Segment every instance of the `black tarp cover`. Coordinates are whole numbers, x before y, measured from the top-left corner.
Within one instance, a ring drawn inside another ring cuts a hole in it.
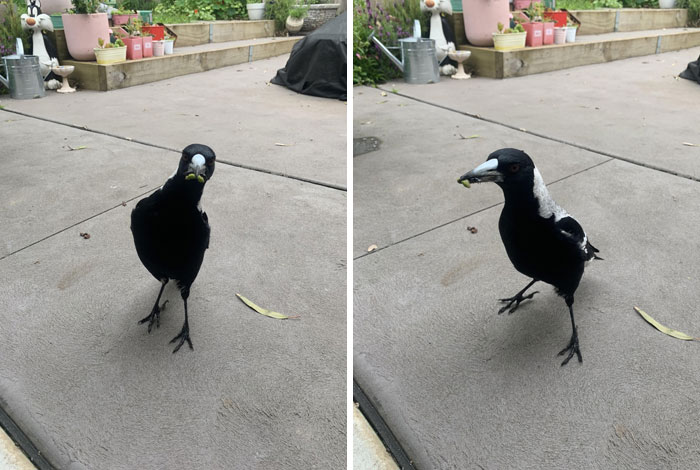
[[[685,71],[681,72],[680,77],[691,80],[695,81],[700,85],[700,56],[696,61],[688,63],[688,65]]]
[[[294,45],[285,67],[278,70],[277,74],[270,82],[285,86],[299,93],[323,97],[339,99],[345,101],[347,96],[347,73],[346,69],[347,57],[347,35],[346,31],[347,11],[327,22]]]

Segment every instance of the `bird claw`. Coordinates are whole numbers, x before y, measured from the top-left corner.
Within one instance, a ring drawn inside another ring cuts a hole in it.
[[[189,328],[187,324],[185,324],[182,329],[179,335],[178,335],[171,340],[170,343],[173,343],[179,340],[179,342],[173,351],[173,353],[176,353],[186,341],[190,349],[193,350],[193,346],[189,336]]]
[[[515,312],[519,306],[521,302],[528,299],[532,299],[535,294],[540,292],[539,291],[535,291],[524,297],[522,294],[514,296],[510,298],[499,299],[499,300],[508,304],[499,309],[498,314],[501,314],[510,308],[509,312],[507,313],[511,314]],[[511,306],[515,301],[515,306],[511,307]]]
[[[562,367],[567,364],[574,354],[576,354],[579,362],[582,363],[582,355],[579,348],[577,332],[574,332],[568,346],[560,351],[558,355],[561,356],[568,351],[568,354],[566,358],[561,364]]]
[[[156,324],[156,328],[159,328],[159,321],[160,313],[165,310],[166,304],[169,302],[166,299],[163,304],[159,307],[157,303],[154,306],[150,314],[146,317],[140,320],[138,324],[142,324],[147,321],[149,322],[148,329],[148,333],[150,334],[154,323]]]

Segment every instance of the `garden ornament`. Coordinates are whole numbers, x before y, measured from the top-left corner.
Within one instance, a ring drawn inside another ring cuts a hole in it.
[[[430,39],[435,40],[437,60],[440,66],[440,73],[443,75],[452,75],[457,71],[455,62],[448,58],[448,51],[456,49],[454,34],[446,19],[441,16],[441,12],[452,16],[452,6],[450,0],[420,0],[420,5],[421,11],[431,13],[429,35]]]
[[[56,75],[52,72],[52,68],[59,66],[56,49],[54,45],[51,41],[44,33],[44,31],[53,31],[53,25],[49,15],[41,13],[41,7],[40,0],[27,0],[27,13],[21,15],[21,22],[23,30],[28,30],[32,32],[32,36],[30,46],[30,54],[38,56],[45,88],[55,90],[62,86]]]

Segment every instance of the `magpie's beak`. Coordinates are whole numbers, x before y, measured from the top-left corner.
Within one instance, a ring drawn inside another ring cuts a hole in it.
[[[498,160],[494,158],[486,161],[474,169],[463,175],[458,179],[458,183],[462,184],[466,186],[470,183],[493,182],[503,182],[503,174],[498,169]]]
[[[200,183],[205,183],[207,176],[205,161],[204,157],[198,154],[192,158],[185,176],[185,180],[191,180],[196,179]]]

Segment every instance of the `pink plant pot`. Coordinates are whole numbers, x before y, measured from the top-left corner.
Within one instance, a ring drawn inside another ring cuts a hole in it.
[[[121,25],[128,24],[129,20],[133,18],[134,19],[138,18],[138,14],[129,14],[127,15],[112,15],[112,21],[113,25]]]
[[[127,60],[142,59],[143,57],[143,43],[141,37],[128,37],[123,39],[123,41],[127,47]]]
[[[553,44],[554,38],[554,24],[556,23],[550,22],[545,22],[543,28],[543,45],[549,45]]]
[[[528,8],[533,1],[533,0],[514,0],[513,5],[514,3],[514,10],[523,10]],[[541,0],[534,0],[535,3],[537,2],[541,2]]]
[[[154,56],[153,55],[153,47],[152,49],[153,41],[153,37],[149,36],[143,36],[142,38],[143,52],[143,57],[145,58]]]
[[[532,22],[528,23],[523,23],[523,27],[527,33],[526,46],[533,47],[541,46],[543,43],[543,31],[544,27],[543,23],[539,22]]]
[[[493,38],[492,33],[497,32],[497,25],[499,22],[503,24],[507,27],[510,21],[509,0],[462,0],[463,14],[466,35],[470,44],[477,46],[493,46]]]
[[[62,14],[62,18],[68,50],[72,58],[79,61],[92,61],[96,60],[94,50],[98,43],[99,37],[108,42],[110,36],[110,32],[108,20],[106,13],[97,13],[93,14]]]

